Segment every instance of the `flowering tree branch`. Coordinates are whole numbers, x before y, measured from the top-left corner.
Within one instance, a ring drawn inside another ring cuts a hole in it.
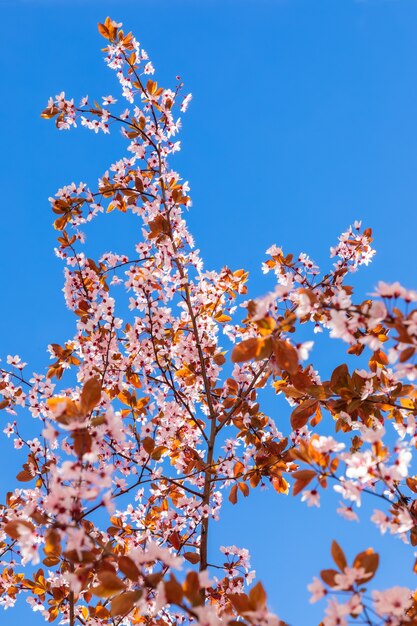
[[[183,96],[180,79],[174,89],[163,89],[151,77],[155,70],[138,41],[108,17],[98,30],[106,40],[106,64],[114,70],[129,108],[113,114],[117,101],[111,94],[92,104],[84,97],[78,107],[62,93],[51,99],[41,115],[65,131],[80,124],[98,134],[119,127],[127,143],[126,155],[109,167],[93,191],[84,183],[63,186],[51,200],[58,237],[57,256],[65,262],[65,302],[76,318],[75,334],[68,342],[48,346],[52,361],[45,373],[26,377],[20,356],[7,356],[7,367],[0,369],[0,407],[13,418],[3,431],[26,456],[16,480],[23,486],[8,493],[0,512],[1,604],[8,609],[21,592],[46,621],[97,626],[143,624],[150,626],[189,623],[208,625],[285,626],[269,609],[261,582],[251,586],[254,577],[247,549],[221,545],[221,561],[209,552],[209,529],[219,514],[225,493],[233,505],[260,485],[270,484],[277,493],[299,495],[310,506],[317,506],[330,483],[343,499],[338,512],[349,521],[356,521],[363,494],[375,496],[384,508],[371,515],[377,527],[417,545],[416,478],[411,470],[416,441],[416,401],[417,293],[398,285],[379,284],[373,297],[357,304],[347,278],[373,258],[372,233],[358,222],[343,233],[330,255],[338,260],[324,275],[304,252],[296,258],[273,244],[262,269],[274,272],[278,283],[272,292],[261,298],[244,301],[245,319],[239,319],[236,303],[247,294],[247,272],[224,267],[218,272],[205,270],[183,214],[191,205],[188,186],[167,162],[180,149],[178,108],[184,113],[192,96]],[[330,550],[337,569],[327,569],[309,586],[313,601],[328,597],[323,626],[345,625],[351,621],[375,626],[417,624],[417,602],[412,590],[400,587],[367,593],[380,559],[371,548],[357,554],[350,567],[341,547],[334,541]],[[142,238],[136,243],[134,255],[106,251],[97,261],[86,256],[83,225],[113,211],[133,214],[140,222]],[[360,369],[343,362],[325,382],[308,361],[313,341],[297,341],[299,328],[310,323],[315,333],[325,332],[346,343],[349,360],[359,359]],[[286,399],[292,414],[278,424],[261,410],[262,389],[269,385]],[[27,413],[38,421],[39,437],[27,438],[22,415]],[[320,434],[322,420],[334,424],[334,437]],[[232,349],[230,360],[222,342]]]

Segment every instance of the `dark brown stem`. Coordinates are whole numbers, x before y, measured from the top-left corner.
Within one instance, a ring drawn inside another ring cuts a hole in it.
[[[71,590],[69,594],[69,626],[75,626],[75,603],[74,592]],[[72,563],[70,567],[72,573],[74,570],[74,566]]]

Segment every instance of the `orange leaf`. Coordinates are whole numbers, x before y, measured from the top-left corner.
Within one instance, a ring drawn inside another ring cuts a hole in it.
[[[231,316],[228,315],[222,312],[218,312],[214,317],[215,320],[220,323],[224,323],[229,321],[232,319]]]
[[[317,409],[315,414],[310,421],[311,427],[315,427],[318,423],[319,424],[322,419],[322,412],[319,404],[317,407]]]
[[[60,561],[60,558],[57,556],[48,556],[43,559],[42,562],[45,566],[49,567],[57,565]]]
[[[57,530],[52,528],[47,531],[45,537],[45,543],[44,550],[45,554],[49,557],[53,556],[54,557],[58,557],[61,553],[61,543],[60,536]]]
[[[53,106],[43,110],[41,114],[41,117],[45,119],[50,119],[52,118],[59,113],[60,110],[57,107]]]
[[[239,461],[237,461],[234,467],[233,473],[234,471],[234,477],[238,477],[238,476],[242,475],[244,469],[244,465]]]
[[[28,482],[34,479],[36,477],[28,470],[25,469],[23,470],[17,474],[16,479],[20,482]]]
[[[249,488],[247,484],[243,482],[238,483],[238,485],[239,491],[241,491],[244,496],[244,497],[248,497],[250,492]]]
[[[104,24],[98,23],[98,30],[99,32],[104,38],[109,39],[110,35],[110,34],[107,28]]]
[[[412,477],[407,477],[406,479],[406,483],[410,490],[414,492],[415,493],[417,493],[417,482],[416,478]]]

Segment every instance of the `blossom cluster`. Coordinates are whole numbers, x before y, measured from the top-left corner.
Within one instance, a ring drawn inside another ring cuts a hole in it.
[[[241,269],[206,270],[186,224],[186,212],[191,206],[189,185],[168,162],[179,149],[180,114],[186,110],[192,96],[183,94],[181,79],[172,90],[153,81],[154,68],[141,44],[109,17],[98,29],[107,42],[104,61],[115,72],[126,107],[117,113],[118,96],[106,95],[95,102],[84,96],[78,105],[63,92],[50,99],[42,115],[65,131],[80,125],[96,133],[120,129],[126,152],[102,174],[95,189],[84,182],[66,184],[50,199],[58,235],[56,254],[65,264],[64,299],[76,322],[73,337],[48,346],[50,362],[44,373],[27,374],[28,366],[19,355],[8,355],[0,370],[0,408],[10,416],[3,433],[23,455],[18,487],[8,493],[0,511],[1,603],[6,610],[24,593],[32,609],[51,622],[97,626],[170,625],[194,623],[204,626],[284,626],[268,609],[264,587],[255,580],[247,548],[221,546],[222,559],[209,554],[209,534],[226,498],[234,505],[256,488],[271,486],[277,494],[298,494],[310,506],[319,506],[322,493],[331,484],[341,497],[339,513],[348,520],[358,520],[362,497],[376,497],[385,509],[373,512],[372,521],[382,530],[417,545],[416,478],[413,474],[417,408],[415,391],[417,335],[416,293],[398,284],[379,283],[372,298],[357,303],[347,277],[373,258],[372,233],[356,221],[329,252],[336,261],[325,275],[305,252],[295,257],[273,244],[262,270],[275,273],[277,286],[263,298],[241,302],[247,313],[240,320],[238,302],[247,296],[247,272]],[[417,624],[414,597],[410,589],[371,590],[372,603],[363,595],[378,566],[378,559],[371,549],[359,554],[350,567],[336,542],[331,551],[339,570],[324,570],[310,587],[314,600],[329,596],[323,626],[343,625],[359,617],[371,626]],[[114,212],[137,221],[140,238],[131,252],[106,250],[96,259],[88,257],[84,227]],[[297,332],[309,326],[344,342],[357,367],[340,364],[326,381],[309,361],[314,342]],[[261,407],[262,389],[269,386],[288,401],[291,416],[277,424]],[[347,596],[342,603],[335,594]]]

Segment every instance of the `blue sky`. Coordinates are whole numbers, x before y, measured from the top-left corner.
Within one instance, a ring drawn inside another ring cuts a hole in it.
[[[183,120],[182,151],[173,164],[190,183],[194,205],[188,220],[208,268],[226,265],[251,269],[251,294],[262,294],[272,285],[259,271],[265,249],[274,242],[295,253],[305,250],[326,269],[329,247],[355,218],[374,228],[377,255],[372,265],[353,278],[360,295],[368,294],[378,280],[401,280],[406,286],[416,288],[415,259],[417,188],[417,4],[416,0],[165,0],[99,0],[43,0],[0,0],[3,27],[0,61],[4,97],[0,100],[2,219],[0,234],[0,265],[3,271],[0,317],[0,354],[20,353],[38,371],[47,363],[46,345],[71,337],[73,326],[61,294],[63,265],[53,255],[55,234],[47,198],[67,182],[83,180],[91,184],[122,151],[119,138],[97,137],[83,130],[61,134],[38,116],[50,95],[64,90],[76,98],[118,93],[115,78],[103,64],[96,24],[108,14],[134,32],[154,61],[160,83],[169,86],[179,74],[195,98]],[[212,538],[213,545],[233,543],[250,548],[259,577],[265,582],[273,608],[293,626],[312,626],[320,621],[322,607],[308,604],[305,586],[322,567],[330,566],[330,540],[337,538],[351,556],[369,546],[382,550],[383,562],[377,585],[414,584],[408,572],[412,564],[411,550],[392,538],[381,539],[364,515],[360,525],[346,523],[334,514],[336,499],[331,495],[320,511],[308,509],[297,500],[268,492],[255,494],[235,508],[227,506]],[[94,243],[97,250],[122,251],[128,235],[109,217]],[[314,352],[325,373],[343,356],[343,347],[325,342]],[[13,479],[18,466],[11,448],[1,440],[0,471]],[[42,622],[25,607],[1,615],[0,623],[8,626],[19,619],[34,625]],[[288,410],[268,398],[268,410],[278,421],[288,419]],[[404,570],[392,568],[392,561],[403,558]],[[363,507],[372,512],[373,501]]]

